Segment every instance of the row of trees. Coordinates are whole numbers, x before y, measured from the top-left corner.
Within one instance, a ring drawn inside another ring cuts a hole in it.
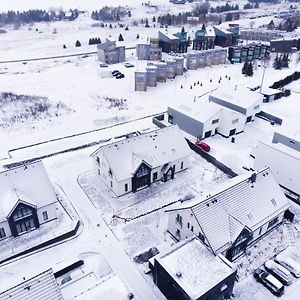
[[[67,15],[63,10],[52,10],[48,11],[35,9],[37,10],[19,11],[12,11],[4,12],[0,13],[0,25],[21,24],[26,24],[36,22],[47,22],[54,21],[67,20],[71,21],[76,19],[79,15],[80,11],[76,9],[74,10],[70,10]]]
[[[282,88],[286,85],[287,85],[293,81],[298,80],[300,79],[300,72],[297,71],[292,74],[288,76],[283,79],[276,82],[271,86],[269,87],[276,89]]]
[[[237,4],[235,5],[229,5],[228,1],[225,5],[213,7],[210,8],[210,13],[220,13],[230,11],[239,10],[239,6]]]
[[[101,42],[101,41],[100,37],[96,37],[98,38],[90,38],[89,40],[89,44],[88,42],[89,45],[100,44]]]
[[[110,21],[119,21],[126,16],[131,16],[131,12],[130,10],[126,10],[125,8],[121,6],[115,7],[110,7],[106,6],[97,11],[93,11],[91,15],[91,18],[95,20]]]
[[[257,1],[256,3],[252,5],[252,4],[248,2],[249,3],[245,4],[243,8],[246,9],[248,9],[259,8],[259,4]]]
[[[284,54],[280,56],[277,55],[274,60],[273,67],[274,69],[278,69],[287,68],[289,67],[289,59],[288,54]]]

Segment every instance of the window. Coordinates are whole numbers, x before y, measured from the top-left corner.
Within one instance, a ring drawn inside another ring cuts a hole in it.
[[[269,222],[268,227],[268,229],[273,226],[278,222],[278,217],[275,218]]]
[[[277,203],[275,199],[271,199],[271,201],[274,207],[278,206],[277,205]]]
[[[0,238],[2,238],[6,237],[6,234],[4,228],[0,228]]]
[[[202,241],[204,241],[204,235],[200,232],[199,231],[198,238]]]
[[[219,122],[219,119],[214,119],[213,121],[212,119],[212,124],[215,124]]]
[[[239,119],[238,118],[233,120],[232,119],[232,124],[234,124],[238,123]]]
[[[187,226],[187,228],[190,228],[190,223],[188,221]]]
[[[98,165],[100,165],[100,158],[98,157],[96,157],[96,162],[97,160]]]
[[[254,106],[254,110],[255,110],[259,109],[259,105],[255,105],[257,106]]]
[[[182,228],[182,216],[181,216],[178,214],[177,213],[176,219],[176,223],[180,225]]]
[[[141,166],[137,172],[136,175],[136,177],[141,177],[145,176],[149,174],[149,170],[145,165],[141,165]]]
[[[128,184],[125,184],[125,192],[129,191],[128,190]]]
[[[108,173],[108,174],[112,179],[113,175],[111,168],[109,168]]]
[[[259,231],[259,235],[261,235],[262,231],[262,226]]]
[[[191,230],[193,233],[194,227],[194,226],[191,226]]]
[[[173,122],[173,116],[169,115],[168,118],[168,122],[172,124],[173,124],[174,120]]]
[[[48,219],[48,215],[47,211],[44,211],[43,213],[43,217],[44,221],[47,221]]]
[[[15,212],[13,216],[14,221],[15,220],[32,215],[32,210],[30,208],[22,206],[20,206]]]
[[[184,163],[182,160],[181,165],[181,169],[183,169]]]
[[[157,179],[157,175],[158,176],[157,172],[154,172],[153,175],[153,181],[154,183]]]
[[[292,144],[294,144],[296,143],[292,140],[290,140],[291,145]]]
[[[35,228],[35,227],[34,223],[33,218],[29,218],[31,219],[28,219],[24,221],[17,223],[16,226],[17,233],[20,234],[24,232],[28,231]]]
[[[113,187],[113,182],[111,180],[110,185],[112,189]]]

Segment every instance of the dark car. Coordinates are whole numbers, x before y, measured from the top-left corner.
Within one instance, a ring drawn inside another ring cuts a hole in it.
[[[108,64],[104,63],[102,63],[101,62],[100,67],[108,67]]]
[[[118,76],[116,75],[120,74],[122,73],[118,70],[114,70],[113,72],[112,70],[112,75],[114,76]]]
[[[210,151],[210,146],[204,142],[202,141],[197,141],[195,144],[203,150],[203,151],[208,152]]]
[[[262,284],[268,289],[275,295],[279,297],[283,295],[284,291],[284,287],[282,283],[267,271],[262,268],[259,268],[255,270],[253,274],[256,280]]]
[[[121,79],[125,77],[125,75],[121,73],[115,76],[117,80],[118,79]]]

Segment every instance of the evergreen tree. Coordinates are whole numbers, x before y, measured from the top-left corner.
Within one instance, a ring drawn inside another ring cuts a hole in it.
[[[127,25],[125,28],[125,31],[128,31],[129,29]]]
[[[185,28],[183,27],[182,26],[181,33],[184,33],[185,32]]]
[[[253,75],[253,64],[250,62],[248,65],[247,69],[246,70],[246,75],[250,77],[254,76]]]
[[[156,18],[157,17],[153,16],[152,21],[154,24],[156,22]]]
[[[246,75],[246,71],[248,67],[248,62],[246,61],[243,66],[242,70],[242,74]]]
[[[81,47],[81,44],[79,40],[77,40],[75,44],[75,47]]]
[[[65,44],[63,44],[63,49],[66,49],[67,48]]]
[[[150,27],[149,24],[148,19],[146,19],[145,22],[145,26],[146,28]]]
[[[119,41],[124,41],[124,39],[122,35],[123,34],[119,34],[118,42]]]
[[[278,56],[278,54],[275,58],[273,65],[273,68],[276,69],[281,69],[282,67],[282,61],[281,60]]]
[[[132,15],[130,9],[128,12],[128,17],[132,17],[130,16]]]
[[[139,39],[140,35],[139,37],[139,34],[137,34],[136,39]]]

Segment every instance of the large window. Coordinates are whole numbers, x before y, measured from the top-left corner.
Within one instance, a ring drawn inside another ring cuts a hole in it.
[[[158,174],[159,173],[155,172],[153,174],[153,182],[155,182],[157,180]]]
[[[136,174],[136,177],[140,177],[145,176],[149,174],[149,169],[144,165],[142,165],[139,169]]]
[[[30,230],[35,228],[35,227],[34,223],[33,218],[28,218],[30,219],[27,219],[23,221],[21,221],[16,224],[16,228],[18,235],[24,232],[26,232]]]
[[[2,238],[6,237],[6,234],[4,228],[0,228],[0,238]]]
[[[14,221],[18,220],[19,219],[23,219],[21,218],[27,217],[31,215],[32,215],[32,209],[31,209],[28,207],[23,206],[19,206],[15,212],[13,216]]]
[[[278,224],[278,217],[275,218],[269,222],[268,226],[268,230],[271,226],[272,228],[277,222]]]

